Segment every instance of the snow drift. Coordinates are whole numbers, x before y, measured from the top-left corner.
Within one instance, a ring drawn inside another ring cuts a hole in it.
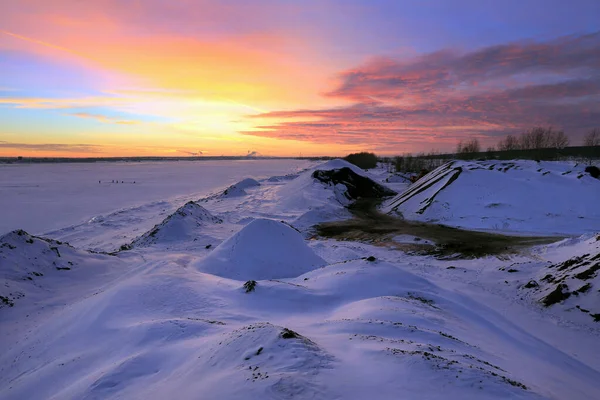
[[[439,223],[462,228],[543,234],[579,234],[596,231],[600,225],[600,209],[596,204],[600,194],[600,180],[592,178],[585,170],[585,166],[567,162],[501,161],[452,161],[432,171],[382,207],[383,212],[401,215],[408,219]]]
[[[208,210],[194,202],[190,201],[180,208],[151,230],[140,237],[132,243],[131,247],[146,247],[158,243],[167,243],[188,240],[193,240],[198,234],[198,229],[204,226],[215,224],[221,224],[223,221],[219,218],[212,215]]]
[[[231,279],[244,280],[276,279],[294,277],[325,265],[325,261],[316,255],[305,243],[300,233],[286,224],[268,219],[256,219],[250,223],[237,233],[222,243],[204,259],[196,264],[196,268],[200,271]]]

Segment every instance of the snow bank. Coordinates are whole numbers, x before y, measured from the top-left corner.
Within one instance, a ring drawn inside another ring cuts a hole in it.
[[[237,233],[222,243],[204,259],[194,265],[198,270],[226,278],[241,280],[251,280],[274,279],[294,277],[325,265],[325,261],[316,255],[305,243],[300,233],[284,223],[266,219],[256,219],[250,223]]]
[[[482,161],[478,162],[452,161],[432,171],[382,207],[383,212],[402,215],[408,219],[438,223],[462,228],[540,234],[578,234],[597,231],[600,224],[600,209],[597,205],[597,200],[600,196],[600,181],[584,172],[586,166],[567,162],[501,161]]]
[[[208,210],[194,202],[188,202],[154,228],[137,239],[132,243],[131,247],[146,247],[158,243],[167,243],[187,240],[191,242],[198,233],[198,229],[204,226],[214,224],[219,224],[223,222],[220,218],[213,216]]]

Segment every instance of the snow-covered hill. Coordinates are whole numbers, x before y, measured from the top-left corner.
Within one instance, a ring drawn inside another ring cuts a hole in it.
[[[405,191],[384,205],[381,211],[393,214],[400,214],[407,219],[437,223],[469,229],[487,230],[547,235],[578,234],[597,231],[600,226],[600,208],[597,204],[600,197],[600,180],[592,177],[585,171],[586,165],[567,162],[502,161],[452,161],[434,170],[412,185]]]

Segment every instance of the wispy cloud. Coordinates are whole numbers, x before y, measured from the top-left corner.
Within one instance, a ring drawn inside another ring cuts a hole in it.
[[[26,36],[0,29],[0,34],[8,35],[14,38],[18,39],[32,43],[49,48],[63,52],[69,53],[76,56],[88,59],[93,59],[85,54],[81,52],[76,51],[69,48],[57,45],[44,41],[34,38]]]
[[[105,106],[118,106],[131,104],[131,100],[124,97],[110,96],[88,96],[86,97],[71,98],[17,97],[0,97],[0,105],[4,104],[18,108],[39,109],[66,109]]]
[[[336,108],[277,111],[253,115],[254,119],[282,121],[272,124],[264,124],[243,134],[327,143],[354,143],[389,149],[395,145],[403,148],[424,149],[431,148],[432,144],[453,145],[458,139],[474,135],[489,141],[498,136],[521,130],[536,124],[550,124],[562,127],[574,135],[600,122],[600,33],[581,36],[569,36],[546,42],[524,42],[489,47],[466,53],[445,50],[405,60],[376,58],[364,65],[340,73],[338,86],[324,95],[354,101],[353,105]]]
[[[102,146],[88,144],[68,144],[46,143],[37,144],[8,142],[4,141],[0,141],[0,148],[14,149],[17,150],[40,151],[46,152],[77,153],[103,153]]]
[[[82,118],[94,119],[95,120],[106,123],[111,123],[128,125],[139,124],[141,121],[133,120],[127,120],[108,116],[99,114],[88,113],[84,112],[74,113],[68,115],[70,115]]]

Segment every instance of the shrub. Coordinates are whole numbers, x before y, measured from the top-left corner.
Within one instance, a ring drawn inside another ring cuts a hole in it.
[[[253,280],[252,280],[245,282],[243,286],[245,290],[246,294],[247,293],[254,291],[257,284],[257,282]]]
[[[356,153],[350,154],[344,158],[347,161],[359,167],[360,168],[365,169],[376,168],[378,159],[376,155],[372,153],[364,152]]]

